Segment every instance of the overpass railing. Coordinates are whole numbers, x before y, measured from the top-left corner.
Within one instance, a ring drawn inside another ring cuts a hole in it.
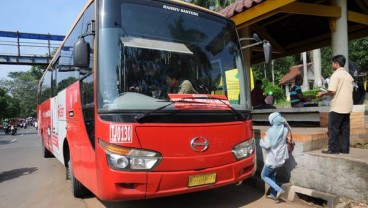
[[[44,34],[28,33],[18,32],[0,31],[0,64],[6,64],[29,65],[47,65],[49,62],[54,52],[59,46],[62,40],[63,41],[65,36],[58,35]]]

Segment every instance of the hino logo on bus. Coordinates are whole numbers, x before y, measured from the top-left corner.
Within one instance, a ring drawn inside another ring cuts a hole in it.
[[[191,140],[191,147],[194,151],[199,152],[203,152],[207,150],[209,145],[209,143],[207,139],[201,136],[197,137],[196,137]]]

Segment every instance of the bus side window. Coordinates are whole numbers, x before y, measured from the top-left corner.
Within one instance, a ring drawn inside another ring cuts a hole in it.
[[[56,89],[57,87],[57,93],[61,91],[78,80],[79,78],[79,71],[77,70],[71,69],[71,67],[64,66],[60,66],[57,70],[58,70],[57,77],[57,84]]]
[[[44,79],[42,83],[41,82],[40,90],[39,103],[41,103],[50,98],[51,96],[51,71],[47,71],[46,74],[43,79]]]

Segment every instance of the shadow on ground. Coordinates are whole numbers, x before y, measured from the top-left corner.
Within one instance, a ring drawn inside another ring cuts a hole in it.
[[[0,183],[4,182],[5,181],[14,179],[22,176],[31,174],[39,169],[36,167],[32,167],[30,168],[21,168],[8,171],[3,171],[5,172],[0,173]]]
[[[12,139],[6,139],[0,140],[0,145],[5,145],[16,142],[16,139],[14,138],[10,138]]]
[[[194,208],[204,208],[208,207],[215,208],[232,208],[245,206],[263,197],[263,193],[253,188],[249,189],[247,185],[244,184],[239,186],[231,185],[217,189],[210,190],[201,192],[197,192],[161,198],[143,200],[120,202],[105,202],[101,201],[105,207],[110,208],[116,208],[120,207],[129,208],[157,208],[155,207],[166,208],[172,207],[181,208],[185,208],[189,207]]]

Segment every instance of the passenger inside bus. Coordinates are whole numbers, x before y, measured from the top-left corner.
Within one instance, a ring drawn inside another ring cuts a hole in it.
[[[194,88],[192,84],[189,80],[185,79],[182,79],[179,72],[176,70],[171,70],[167,72],[167,76],[166,80],[168,85],[168,89],[167,91],[168,93],[187,94],[196,94],[198,93]]]
[[[129,92],[132,92],[143,93],[146,87],[146,84],[143,78],[144,76],[144,72],[142,68],[139,64],[134,62],[133,64],[132,62],[128,75],[129,81],[128,79]]]
[[[133,62],[128,69],[126,78],[127,82],[128,90],[130,92],[134,92],[147,95],[158,99],[163,98],[162,93],[164,90],[162,88],[166,86],[165,78],[161,77],[160,71],[160,67],[158,64],[152,63],[149,60],[147,63],[143,62]],[[161,73],[165,73],[162,70]]]

